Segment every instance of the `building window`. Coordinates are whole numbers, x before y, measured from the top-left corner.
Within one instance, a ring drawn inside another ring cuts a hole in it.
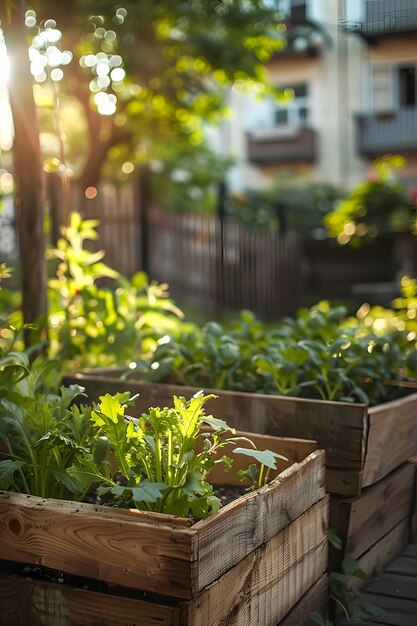
[[[305,21],[307,16],[306,13],[306,0],[278,0],[278,10],[287,18],[298,22]]]
[[[279,105],[275,113],[275,124],[278,126],[295,126],[299,127],[308,125],[310,114],[310,110],[308,98],[308,88],[307,84],[299,84],[283,88],[283,91],[288,93],[293,96],[285,102]]]
[[[372,110],[376,112],[392,110],[404,107],[415,107],[417,104],[417,78],[416,65],[402,65],[398,66],[386,63],[372,63],[371,70],[371,100]]]
[[[405,107],[411,107],[416,105],[416,66],[405,66],[403,67],[399,67],[398,71],[399,79],[399,90],[400,106]]]

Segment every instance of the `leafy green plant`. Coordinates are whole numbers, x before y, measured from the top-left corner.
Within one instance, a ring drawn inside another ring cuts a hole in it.
[[[104,251],[92,252],[85,248],[86,241],[97,239],[97,220],[83,220],[79,213],[72,213],[69,226],[62,228],[63,237],[58,240],[57,248],[49,250],[49,259],[57,261],[56,277],[49,280],[48,287],[49,308],[48,321],[50,347],[49,352],[50,357],[59,356],[63,369],[72,369],[81,367],[128,363],[137,353],[152,351],[158,339],[167,332],[175,333],[183,314],[168,297],[167,285],[148,282],[146,275],[140,271],[129,280],[103,263]],[[102,279],[113,282],[112,287],[104,286]]]
[[[294,318],[285,318],[281,326],[274,334],[280,338],[276,340],[272,337],[264,355],[255,357],[253,362],[265,379],[261,389],[266,393],[275,393],[328,400],[355,401],[373,404],[389,399],[395,390],[383,383],[388,380],[401,380],[405,345],[407,341],[406,334],[398,329],[391,329],[383,334],[377,334],[358,319],[347,318],[345,307],[332,307],[324,300],[310,309],[300,309]]]
[[[221,389],[249,389],[254,390],[256,386],[256,372],[249,366],[254,346],[249,350],[247,340],[236,334],[227,333],[223,327],[216,322],[209,322],[201,330],[197,328],[190,332],[183,333],[176,337],[166,337],[160,343],[153,356],[152,362],[142,360],[137,363],[138,371],[142,372],[144,380],[154,381],[167,379],[171,382],[198,387]]]
[[[405,166],[405,158],[398,156],[387,156],[376,161],[374,165],[375,171],[367,180],[361,183],[343,200],[337,204],[335,209],[327,214],[324,219],[324,223],[329,235],[336,238],[343,245],[348,244],[356,247],[374,241],[377,236],[398,231],[415,231],[416,211],[415,201],[408,195],[402,183],[392,176],[392,169]]]
[[[234,194],[228,199],[227,206],[228,213],[243,223],[250,232],[262,232],[270,230],[277,230],[283,232],[287,229],[308,233],[315,228],[321,228],[324,215],[332,210],[335,203],[343,197],[343,192],[330,184],[324,183],[303,183],[287,177],[279,179],[269,188],[265,190],[247,190],[242,194]]]
[[[61,387],[59,393],[52,390],[56,369],[56,362],[38,356],[31,364],[26,353],[10,352],[0,362],[0,439],[3,443],[0,465],[0,489],[12,489],[19,492],[45,497],[59,498],[68,497],[76,499],[82,497],[82,488],[66,471],[88,443],[90,408],[72,405],[73,400],[83,391],[77,384],[68,388]]]
[[[226,433],[234,434],[225,421],[206,415],[203,408],[206,401],[215,396],[205,396],[200,392],[187,401],[183,398],[174,396],[174,407],[152,408],[138,420],[125,415],[126,405],[132,401],[128,393],[102,396],[98,408],[92,411],[91,418],[104,445],[99,447],[106,453],[98,462],[92,453],[86,454],[83,459],[68,470],[70,475],[83,484],[86,490],[92,483],[98,484],[97,492],[101,498],[111,497],[111,502],[119,506],[134,506],[140,510],[147,510],[183,516],[191,514],[197,517],[205,517],[219,510],[220,502],[208,480],[208,474],[215,464],[224,463],[230,468],[232,458],[216,455],[225,445],[238,443],[242,438],[225,437]],[[270,451],[259,451],[253,448],[236,448],[233,452],[247,455],[269,467],[275,467],[275,459],[284,457]],[[263,484],[266,473],[262,466],[257,485]],[[112,455],[113,462],[104,461],[108,452]],[[204,424],[210,427],[209,432],[203,429]]]
[[[216,322],[210,322],[202,328],[175,338],[164,337],[151,360],[140,360],[135,371],[140,373],[145,381],[160,381],[193,386],[305,397],[326,400],[352,401],[374,404],[391,399],[398,391],[394,385],[385,385],[386,380],[400,381],[411,371],[413,350],[413,344],[407,331],[393,327],[379,333],[363,319],[348,317],[345,307],[333,307],[324,300],[309,309],[300,309],[294,318],[286,318],[276,328],[267,328],[249,312],[243,311],[238,319],[232,322],[228,331]]]
[[[369,582],[374,577],[367,574],[361,569],[356,560],[346,556],[342,563],[341,572],[330,572],[328,579],[330,597],[336,604],[336,612],[340,609],[348,620],[366,620],[375,617],[383,617],[385,612],[365,599],[361,591],[352,585],[352,580],[356,578],[363,582]]]

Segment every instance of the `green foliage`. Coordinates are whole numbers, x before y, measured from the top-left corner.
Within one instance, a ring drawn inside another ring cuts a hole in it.
[[[271,188],[264,190],[247,190],[244,194],[231,196],[227,204],[227,209],[229,214],[236,217],[252,232],[263,232],[267,230],[280,230],[292,229],[302,232],[309,233],[315,228],[321,228],[323,218],[343,196],[343,192],[330,184],[322,183],[302,183],[290,179],[288,180],[278,180]]]
[[[342,307],[330,307],[328,303],[322,302],[308,310],[302,308],[293,319],[284,320],[281,331],[285,338],[273,344],[266,350],[265,356],[256,358],[254,363],[265,375],[264,391],[273,393],[273,383],[281,395],[295,395],[326,400],[355,401],[370,404],[376,404],[388,399],[392,389],[384,384],[387,379],[401,379],[400,369],[403,362],[404,333],[394,330],[385,335],[379,336],[357,322],[345,320],[346,310]]]
[[[42,497],[78,499],[83,495],[82,486],[65,471],[74,463],[78,455],[83,454],[88,441],[90,426],[90,408],[71,406],[72,402],[83,390],[76,385],[55,391],[54,386],[56,362],[38,357],[31,363],[26,353],[10,352],[0,360],[0,441],[4,444],[0,462],[0,489],[9,489]]]
[[[166,382],[217,389],[226,389],[328,400],[375,404],[391,399],[397,391],[394,386],[385,385],[386,380],[400,381],[411,372],[415,358],[414,344],[405,330],[393,327],[377,333],[364,320],[346,317],[347,312],[344,307],[332,307],[324,301],[309,309],[300,309],[294,318],[284,318],[276,328],[268,329],[248,311],[242,311],[238,320],[234,321],[228,331],[216,322],[209,322],[204,327],[174,338],[165,337],[150,360],[137,361],[137,369],[145,380]]]
[[[352,586],[352,580],[356,578],[362,582],[369,582],[373,576],[365,573],[354,559],[347,557],[342,562],[341,572],[330,572],[328,579],[330,597],[336,604],[337,608],[342,610],[346,619],[351,620],[364,620],[383,617],[385,612],[365,599],[360,591],[356,588]]]
[[[62,229],[63,237],[58,241],[57,248],[49,251],[49,258],[57,260],[56,276],[48,281],[48,321],[50,348],[49,353],[51,357],[59,357],[62,369],[128,363],[137,353],[151,351],[158,339],[167,332],[175,332],[182,313],[168,297],[167,284],[148,283],[146,275],[140,271],[129,280],[103,263],[104,252],[90,252],[85,247],[85,241],[97,239],[97,220],[83,220],[78,213],[72,213],[70,225]],[[102,277],[113,281],[113,287],[102,285]]]
[[[71,4],[32,0],[26,23],[32,34],[32,56],[38,51],[42,65],[36,77],[38,100],[51,107],[48,78],[57,65],[63,73],[63,81],[53,77],[61,105],[72,109],[72,115],[65,115],[63,129],[71,144],[71,137],[81,121],[85,127],[81,153],[86,156],[84,163],[80,163],[80,148],[68,155],[70,164],[86,185],[96,183],[99,170],[106,156],[110,156],[113,167],[108,167],[106,172],[121,179],[128,177],[117,166],[128,160],[137,165],[153,158],[155,146],[170,143],[178,137],[185,138],[193,146],[201,144],[203,137],[202,123],[216,123],[225,113],[226,86],[236,83],[240,90],[255,88],[258,94],[268,93],[264,63],[285,44],[285,32],[277,27],[279,16],[276,10],[261,0],[235,0],[231,2],[213,2],[209,0],[188,0],[184,2],[143,0],[126,0],[121,7],[107,2],[76,1]],[[49,62],[44,42],[49,36],[49,41],[65,53],[63,58]],[[94,142],[89,141],[88,136],[94,136]],[[53,37],[57,31],[60,41]],[[96,71],[100,62],[102,72]],[[79,123],[74,125],[75,114]],[[77,109],[72,103],[77,100]]]
[[[125,415],[125,408],[131,401],[129,393],[101,396],[99,407],[92,411],[91,418],[97,430],[97,436],[94,453],[86,453],[79,463],[69,469],[69,474],[87,489],[93,483],[98,484],[97,492],[100,497],[109,498],[111,503],[120,506],[134,506],[139,509],[184,516],[205,517],[218,511],[221,503],[207,479],[209,472],[215,464],[224,463],[230,468],[231,459],[217,456],[218,451],[225,446],[243,440],[224,436],[227,432],[234,433],[224,421],[205,415],[204,405],[213,395],[204,396],[200,391],[188,401],[181,397],[173,396],[174,408],[152,408],[138,420]],[[235,448],[234,453],[246,454],[260,463],[260,477],[256,485],[261,486],[266,481],[265,466],[276,469],[275,458],[286,458],[269,451],[258,451],[253,445],[253,449]],[[108,452],[114,457],[111,463],[106,461]],[[209,431],[203,429],[203,425],[210,426]]]
[[[200,329],[196,328],[190,332],[184,332],[175,337],[166,337],[157,348],[151,362],[143,360],[137,362],[137,370],[143,373],[145,381],[167,380],[174,383],[205,388],[245,390],[255,391],[258,386],[256,371],[251,366],[251,358],[255,354],[257,347],[263,345],[265,339],[261,334],[262,325],[250,312],[243,311],[233,330],[229,334],[218,322],[209,322]]]
[[[415,231],[416,207],[415,202],[408,195],[403,185],[392,176],[392,168],[405,166],[405,158],[396,156],[397,157],[385,157],[375,162],[375,172],[368,180],[361,183],[343,200],[339,202],[334,211],[330,212],[325,216],[324,220],[329,236],[337,238],[342,245],[349,244],[356,247],[374,241],[377,236],[400,231]]]
[[[232,163],[230,158],[222,158],[207,146],[202,144],[197,147],[193,146],[186,141],[165,144],[154,151],[154,161],[150,162],[152,193],[152,197],[159,206],[176,212],[201,212],[214,214],[217,208],[218,198],[218,184],[224,180],[227,171]]]

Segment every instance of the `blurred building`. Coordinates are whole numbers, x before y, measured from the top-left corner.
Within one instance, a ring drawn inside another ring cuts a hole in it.
[[[305,180],[321,180],[350,188],[366,175],[374,159],[388,153],[405,155],[409,165],[400,173],[407,185],[417,183],[417,0],[271,0],[285,16],[288,46],[268,64],[268,71],[272,82],[292,98],[277,103],[273,98],[263,101],[231,91],[230,105],[235,111],[235,117],[221,133],[222,152],[231,151],[238,162],[229,182],[234,189],[265,186],[278,176],[291,173]]]

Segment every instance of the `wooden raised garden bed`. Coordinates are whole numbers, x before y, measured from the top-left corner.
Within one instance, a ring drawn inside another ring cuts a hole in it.
[[[275,626],[292,611],[321,610],[327,557],[328,502],[325,496],[324,452],[316,449],[316,442],[251,436],[260,448],[270,448],[288,457],[288,462],[281,462],[277,475],[269,484],[254,492],[245,494],[224,507],[217,514],[193,524],[186,518],[56,500],[47,500],[10,492],[0,492],[0,553],[2,561],[0,580],[0,623],[4,626],[31,624],[62,626],[76,624],[130,625],[211,626],[229,623],[268,626]],[[69,575],[81,581],[78,586],[33,577],[33,565],[54,570],[63,578]],[[211,479],[217,483],[233,483],[240,480],[229,473]],[[27,578],[16,575],[16,564],[24,565]],[[104,589],[84,584],[86,579],[100,584]],[[298,622],[284,621],[287,626]]]
[[[417,453],[417,393],[411,393],[405,388],[408,396],[369,408],[366,404],[324,401],[219,390],[204,390],[219,395],[217,400],[208,402],[206,406],[208,411],[213,407],[217,416],[226,419],[229,424],[243,430],[277,436],[303,437],[317,440],[320,447],[326,450],[327,492],[344,496],[357,496],[366,488],[382,479]],[[147,383],[132,375],[126,381],[120,378],[127,368],[110,368],[84,371],[64,377],[64,384],[78,384],[84,387],[90,401],[95,401],[102,394],[126,390],[140,394],[133,412],[139,414],[152,406],[170,403],[174,394],[190,397],[197,389],[158,383]]]

